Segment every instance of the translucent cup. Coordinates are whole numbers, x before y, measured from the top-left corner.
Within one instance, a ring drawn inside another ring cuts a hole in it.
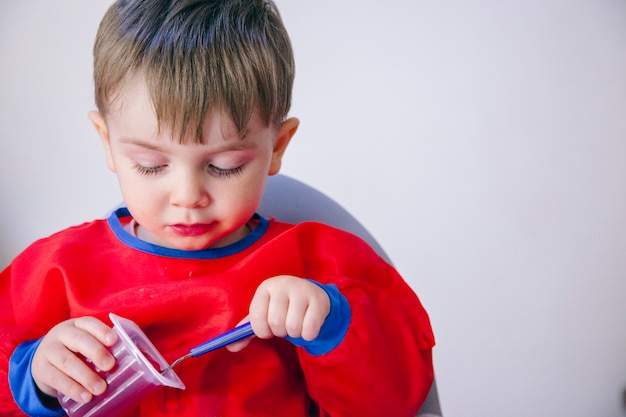
[[[185,389],[183,382],[171,369],[166,371],[163,375],[154,366],[165,369],[169,366],[166,361],[142,331],[134,322],[111,313],[109,316],[114,325],[113,329],[118,335],[118,341],[109,349],[116,359],[114,368],[106,372],[93,367],[106,381],[108,386],[104,393],[93,397],[91,401],[87,403],[77,402],[59,392],[57,396],[61,405],[70,417],[87,417],[116,416],[128,411],[138,404],[143,396],[161,386],[166,386],[181,389]]]

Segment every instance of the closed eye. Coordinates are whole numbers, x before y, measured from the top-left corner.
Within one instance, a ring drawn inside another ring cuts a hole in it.
[[[136,165],[135,163],[134,168],[140,175],[143,175],[148,176],[157,174],[162,171],[164,167],[163,165],[153,166],[148,167],[137,164]]]
[[[210,164],[209,163],[208,169],[211,174],[217,177],[222,177],[229,178],[235,175],[240,175],[243,170],[243,166],[238,166],[240,167],[226,169]]]

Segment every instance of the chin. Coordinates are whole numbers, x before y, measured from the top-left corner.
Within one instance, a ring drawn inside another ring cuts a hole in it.
[[[166,241],[164,246],[172,248],[179,250],[188,251],[203,250],[211,247],[215,243],[211,240],[201,239],[173,239]]]
[[[227,246],[241,239],[231,234],[227,234],[226,237],[222,236],[214,236],[210,237],[206,236],[199,236],[192,238],[180,239],[170,242],[170,245],[180,250],[190,251],[199,250],[220,248],[221,247]]]
[[[202,250],[207,249],[212,247],[212,243],[206,243],[202,244],[198,243],[192,244],[193,243],[189,243],[187,244],[179,244],[175,245],[176,248],[180,250],[189,251]]]

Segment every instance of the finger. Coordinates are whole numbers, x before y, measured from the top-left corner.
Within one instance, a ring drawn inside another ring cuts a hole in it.
[[[41,384],[37,384],[43,392],[50,396],[55,396],[57,391],[60,392],[78,402],[85,403],[89,402],[93,397],[92,393],[87,390],[81,385],[65,374],[53,366],[49,366],[45,373],[48,386],[53,387],[52,391],[42,389]]]
[[[90,317],[86,316],[75,319],[74,322],[75,327],[83,330],[94,336],[99,341],[106,346],[112,346],[117,341],[118,337],[116,332],[112,330],[109,326],[94,317]]]
[[[260,338],[267,339],[273,336],[272,332],[267,320],[268,309],[270,298],[269,294],[261,285],[257,290],[251,302],[249,313],[250,322],[256,336]]]
[[[246,347],[250,342],[254,336],[251,336],[236,342],[230,344],[226,346],[226,349],[232,352],[236,352],[240,351]]]
[[[74,353],[61,344],[57,344],[50,347],[47,355],[49,366],[46,370],[55,374],[58,372],[64,377],[59,377],[49,385],[55,387],[60,391],[70,396],[76,400],[84,402],[86,397],[83,393],[86,389],[89,399],[91,395],[100,395],[105,391],[107,386],[105,381],[83,360]],[[80,386],[75,386],[75,384],[80,384]]]
[[[290,306],[290,300],[288,296],[279,292],[278,294],[274,294],[270,297],[267,311],[267,322],[271,330],[271,332],[274,336],[283,337],[287,336],[286,322],[287,316]]]
[[[290,299],[287,312],[286,313],[285,323],[286,335],[295,338],[301,337],[303,328],[303,322],[308,305],[307,300],[296,297]]]
[[[330,300],[328,294],[323,290],[316,286],[316,293],[309,299],[309,303],[305,312],[302,327],[302,338],[309,341],[314,340],[318,335],[326,319],[330,312]]]
[[[250,342],[254,336],[249,337],[241,340],[230,344],[226,346],[226,349],[232,352],[237,352],[245,348]],[[246,323],[250,322],[250,320],[249,316],[247,316],[239,322],[237,324],[235,327],[237,327]]]
[[[115,358],[105,346],[110,346],[117,341],[117,336],[115,332],[99,320],[91,317],[83,317],[74,321],[75,330],[66,332],[62,342],[71,350],[81,354],[93,362],[96,367],[105,371],[112,369],[115,364]]]
[[[314,340],[319,334],[321,328],[329,312],[317,303],[309,304],[302,321],[301,337],[305,340],[310,341]]]

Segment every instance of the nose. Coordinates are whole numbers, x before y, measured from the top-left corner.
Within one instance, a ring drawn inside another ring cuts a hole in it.
[[[170,198],[170,202],[172,205],[186,208],[191,208],[206,207],[210,202],[210,197],[201,176],[193,172],[189,172],[185,173],[180,173],[175,179],[171,187]]]

